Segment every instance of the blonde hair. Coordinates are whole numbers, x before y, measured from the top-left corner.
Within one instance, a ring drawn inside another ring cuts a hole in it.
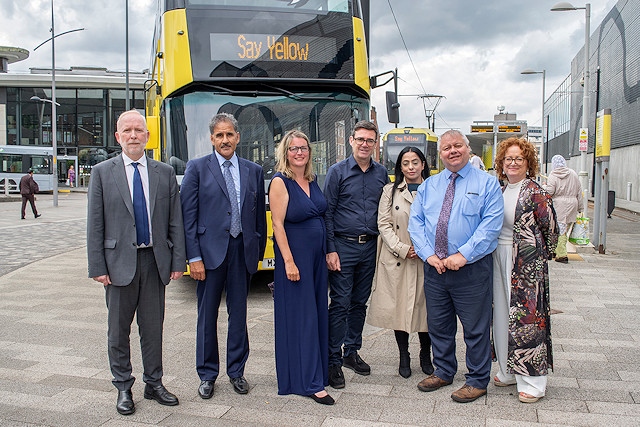
[[[522,152],[522,156],[527,162],[527,175],[532,178],[537,176],[539,167],[537,157],[537,152],[535,146],[525,138],[511,137],[499,143],[495,161],[495,168],[499,178],[503,180],[507,178],[504,172],[504,161],[508,148],[514,145],[518,146]]]
[[[276,156],[276,171],[280,172],[286,177],[291,179],[295,176],[289,164],[287,156],[289,147],[291,146],[291,143],[294,138],[300,138],[305,140],[309,149],[309,159],[305,167],[304,174],[304,178],[308,181],[313,181],[315,177],[313,172],[312,155],[312,147],[309,139],[303,132],[296,130],[292,130],[287,132],[277,147]]]

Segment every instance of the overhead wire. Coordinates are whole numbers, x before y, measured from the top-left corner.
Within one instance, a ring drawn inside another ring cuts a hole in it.
[[[391,0],[387,0],[390,10],[399,33],[401,39],[408,56],[411,64],[415,73],[423,93],[425,94],[427,93],[421,80],[407,45],[400,27],[397,20],[395,13],[391,4]],[[438,114],[438,116],[448,127],[449,125],[439,112],[437,113],[434,109],[433,114],[435,119],[435,115]]]

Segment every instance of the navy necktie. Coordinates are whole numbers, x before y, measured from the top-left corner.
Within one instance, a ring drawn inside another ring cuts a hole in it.
[[[229,167],[233,164],[228,159],[223,163],[224,169],[223,173],[231,205],[231,220],[230,233],[233,238],[237,237],[241,232],[241,220],[239,207],[237,199],[237,194],[233,177]]]
[[[145,197],[140,173],[138,169],[139,162],[133,162],[132,165],[134,167],[133,184],[133,201],[136,230],[137,245],[139,246],[143,244],[148,245],[150,242],[150,238],[148,216]]]
[[[441,259],[448,257],[448,224],[450,216],[455,193],[455,181],[458,176],[455,172],[451,174],[450,182],[446,190],[442,207],[437,224],[435,240],[435,254]]]

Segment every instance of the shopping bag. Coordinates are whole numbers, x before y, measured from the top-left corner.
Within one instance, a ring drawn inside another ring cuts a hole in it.
[[[580,216],[578,216],[573,226],[569,239],[570,242],[580,245],[585,245],[589,244],[589,234],[588,236],[589,228],[589,218]]]

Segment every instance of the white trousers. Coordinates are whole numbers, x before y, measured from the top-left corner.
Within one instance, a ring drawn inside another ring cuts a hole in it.
[[[547,376],[531,376],[515,375],[507,372],[508,341],[509,333],[509,315],[511,284],[511,274],[513,266],[513,250],[511,244],[499,244],[493,255],[493,336],[495,351],[498,362],[498,368],[497,377],[499,381],[508,384],[517,384],[517,390],[536,397],[541,397],[545,395]]]

